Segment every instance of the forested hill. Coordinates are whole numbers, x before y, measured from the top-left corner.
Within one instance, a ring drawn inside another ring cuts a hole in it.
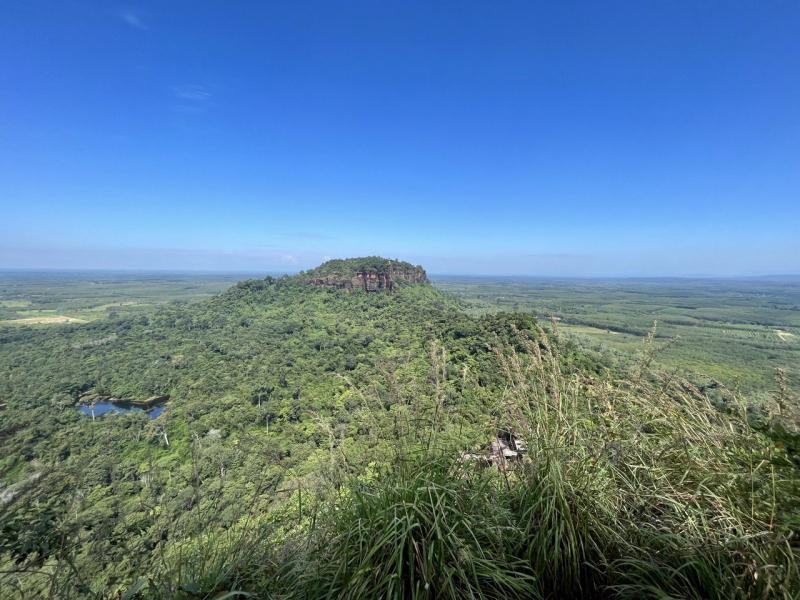
[[[654,349],[646,343],[638,370],[623,373],[543,328],[530,315],[507,313],[472,319],[454,298],[425,283],[423,268],[370,257],[326,264],[316,273],[242,281],[223,294],[191,305],[165,305],[155,313],[46,328],[0,328],[0,540],[0,598],[95,597],[212,598],[235,590],[265,597],[580,597],[585,590],[662,589],[675,596],[730,580],[740,561],[779,565],[751,586],[784,586],[795,549],[777,540],[791,531],[798,498],[795,458],[787,436],[780,447],[733,415],[718,413],[694,385],[649,371]],[[170,398],[155,418],[141,411],[90,416],[75,405],[100,398],[145,399],[155,396]],[[419,281],[363,290],[308,282],[323,277],[387,272],[387,264]],[[487,446],[512,433],[524,441],[525,456],[514,469],[485,469]],[[727,523],[729,539],[705,530],[665,541],[686,519],[693,523]],[[752,472],[752,463],[765,452],[782,460],[771,473]],[[652,569],[642,562],[659,549],[659,563]],[[670,580],[675,570],[695,573],[687,580]]]
[[[341,373],[355,378],[372,373],[376,360],[412,356],[412,362],[402,360],[398,367],[423,376],[418,360],[426,361],[430,340],[437,339],[448,345],[452,361],[477,361],[486,352],[487,328],[511,318],[522,323],[533,320],[521,315],[474,320],[461,313],[456,300],[430,286],[404,286],[392,293],[365,294],[308,285],[302,275],[243,281],[217,297],[191,305],[165,306],[152,316],[117,319],[55,329],[6,328],[2,332],[4,369],[9,375],[3,379],[0,393],[11,409],[47,406],[57,394],[63,406],[67,396],[76,402],[84,393],[95,392],[120,398],[140,398],[169,394],[174,408],[189,397],[234,394],[248,402],[258,390],[272,389],[270,405],[278,412],[320,408],[341,384]]]

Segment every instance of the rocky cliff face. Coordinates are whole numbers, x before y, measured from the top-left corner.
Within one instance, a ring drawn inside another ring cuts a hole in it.
[[[305,280],[308,284],[321,286],[334,287],[339,289],[352,290],[362,289],[366,291],[377,291],[383,289],[393,292],[398,284],[402,282],[413,284],[419,284],[427,281],[426,271],[421,267],[408,267],[394,265],[391,260],[387,262],[383,269],[364,269],[356,271],[352,276],[341,275],[337,272],[333,272],[323,277],[312,277]]]

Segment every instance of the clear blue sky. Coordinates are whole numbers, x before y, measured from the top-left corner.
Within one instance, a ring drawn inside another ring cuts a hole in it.
[[[561,275],[732,275],[800,272],[800,5],[797,1],[467,2],[244,2],[164,1],[129,4],[75,0],[7,0],[0,15],[0,267],[142,268],[295,271],[334,257],[380,254],[421,263],[434,273]]]

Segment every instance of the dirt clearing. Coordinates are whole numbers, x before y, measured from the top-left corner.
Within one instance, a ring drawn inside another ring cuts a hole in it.
[[[57,316],[43,317],[33,317],[1,321],[0,323],[11,324],[42,324],[65,323],[85,323],[88,321],[71,317],[56,315]]]

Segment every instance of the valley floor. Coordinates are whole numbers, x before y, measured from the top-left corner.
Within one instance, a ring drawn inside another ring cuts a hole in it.
[[[785,369],[790,387],[800,393],[800,281],[788,279],[749,278],[737,279],[548,279],[438,276],[433,278],[437,286],[463,300],[466,311],[474,315],[503,311],[520,311],[533,314],[545,321],[554,315],[558,327],[591,346],[616,352],[621,358],[637,356],[644,339],[656,324],[655,337],[662,342],[675,338],[680,338],[658,357],[659,364],[711,376],[731,388],[737,387],[748,394],[763,397],[775,388],[775,369]]]

